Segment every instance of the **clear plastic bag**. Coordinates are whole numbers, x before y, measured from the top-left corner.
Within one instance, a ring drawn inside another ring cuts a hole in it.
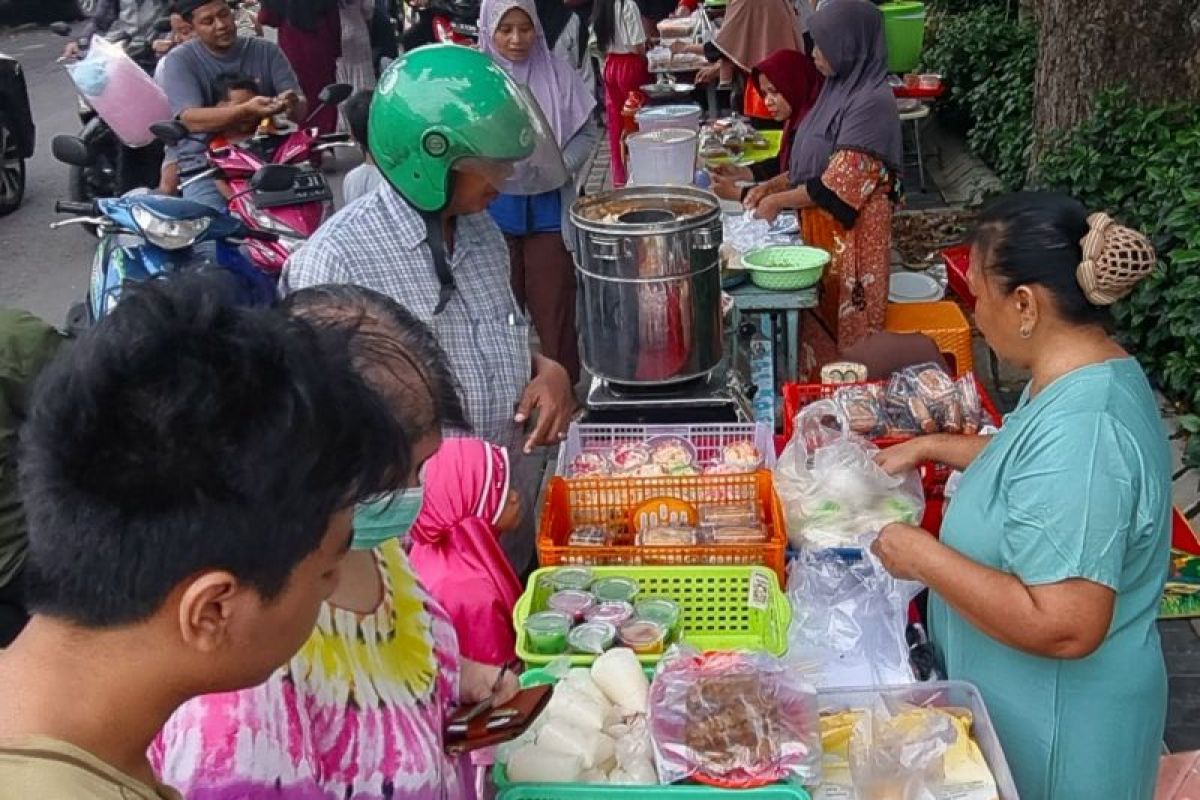
[[[902,476],[890,476],[873,461],[879,448],[849,432],[849,423],[842,409],[832,401],[819,401],[808,406],[797,415],[794,435],[779,458],[775,470],[776,488],[783,505],[791,544],[797,548],[827,549],[856,544],[863,535],[875,534],[892,522],[920,523],[924,509],[924,496],[918,471],[914,470]]]
[[[752,212],[747,212],[741,215],[726,215],[723,219],[723,242],[731,246],[740,253],[747,253],[757,248],[773,245],[795,244],[796,239],[795,235],[782,232],[780,228],[773,227],[771,223],[754,216]]]
[[[151,144],[155,139],[149,128],[151,124],[172,120],[172,116],[168,100],[164,92],[147,73],[128,56],[122,47],[99,36],[93,36],[86,57],[67,66],[68,72],[78,91],[125,145],[136,148]]]
[[[891,701],[881,697],[874,707],[866,710],[855,725],[849,751],[851,772],[858,800],[938,800],[945,777],[944,756],[957,739],[958,734],[950,717],[940,713],[924,713],[922,709]]]
[[[789,653],[803,653],[821,669],[813,678],[818,686],[897,685],[914,682],[905,633],[909,603],[923,587],[915,582],[897,580],[888,573],[869,550],[869,536],[860,542],[861,547],[819,551],[801,550],[789,571],[788,592],[793,614],[789,635]]]
[[[717,652],[702,654],[689,647],[674,647],[665,657],[651,686],[649,723],[661,783],[673,783],[687,778],[727,788],[748,788],[792,778],[811,786],[819,782],[821,751],[817,693],[814,687],[791,664],[762,652]]]

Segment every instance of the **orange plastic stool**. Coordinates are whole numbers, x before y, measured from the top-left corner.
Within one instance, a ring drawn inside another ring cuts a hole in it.
[[[973,356],[971,330],[970,324],[956,303],[947,301],[932,303],[902,304],[889,304],[886,309],[885,330],[896,333],[921,333],[933,339],[942,352],[952,357],[955,374],[960,377],[973,372]]]

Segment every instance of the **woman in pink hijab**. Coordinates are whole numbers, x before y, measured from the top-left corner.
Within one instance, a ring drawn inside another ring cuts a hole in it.
[[[506,666],[515,659],[515,637],[512,624],[512,612],[522,587],[499,543],[499,537],[515,529],[521,518],[519,495],[510,488],[510,474],[507,450],[473,438],[446,438],[435,455],[426,462],[424,470],[424,499],[421,511],[411,531],[410,562],[429,593],[449,615],[457,633],[462,657],[492,666]]]
[[[591,87],[584,84],[575,68],[550,50],[533,0],[483,0],[480,11],[480,49],[517,82],[529,90],[553,132],[567,171],[561,184],[518,193],[508,189],[491,204],[489,211],[505,235],[510,249],[513,294],[523,310],[527,310],[546,356],[562,364],[574,383],[580,379],[581,368],[575,317],[576,286],[572,253],[577,247],[568,212],[575,199],[579,173],[584,168],[599,136],[591,115],[596,103]]]

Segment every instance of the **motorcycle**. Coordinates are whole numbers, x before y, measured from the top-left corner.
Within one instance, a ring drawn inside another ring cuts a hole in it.
[[[158,186],[164,149],[158,141],[142,148],[132,148],[123,144],[104,120],[100,118],[83,97],[78,95],[79,115],[82,128],[76,138],[86,147],[70,151],[78,159],[69,163],[68,195],[72,201],[85,203],[99,198],[120,196],[133,189]],[[113,38],[138,65],[152,75],[156,59],[151,42],[146,39],[118,35]],[[72,31],[66,23],[56,22],[49,27],[60,36],[69,37]],[[76,40],[82,57],[91,43],[87,38]],[[155,29],[170,31],[170,20],[159,20]]]
[[[256,268],[239,248],[246,242],[276,239],[275,234],[247,229],[239,220],[202,204],[177,198],[147,193],[134,193],[121,197],[100,199],[90,202],[56,201],[55,213],[76,215],[50,224],[52,229],[81,224],[96,229],[99,238],[92,263],[86,301],[72,308],[67,323],[70,330],[86,328],[105,317],[118,304],[123,286],[128,282],[140,282],[187,269],[219,269],[226,273],[241,302],[250,305],[271,305],[276,297],[275,281]],[[68,138],[54,140],[52,147],[57,157],[63,149],[79,146]],[[270,187],[270,176],[263,176],[258,182]]]
[[[437,42],[473,47],[479,39],[479,26],[480,0],[431,0],[429,7],[432,14],[433,33]]]
[[[275,233],[273,240],[253,239],[247,242],[247,251],[252,262],[267,274],[278,274],[289,256],[333,213],[333,196],[325,176],[313,162],[320,153],[342,147],[356,147],[345,134],[320,135],[307,126],[323,108],[343,102],[353,90],[348,84],[331,84],[319,93],[317,106],[301,126],[275,123],[268,120],[248,139],[239,143],[213,148],[208,151],[209,167],[198,173],[181,174],[182,187],[200,180],[219,178],[227,182],[231,191],[228,203],[229,212],[251,230]],[[172,146],[191,136],[183,124],[177,121],[153,124],[150,130],[162,141]],[[267,184],[263,184],[264,176],[271,178]]]

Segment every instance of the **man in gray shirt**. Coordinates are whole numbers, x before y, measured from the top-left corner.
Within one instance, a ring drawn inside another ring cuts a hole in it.
[[[164,61],[158,79],[169,100],[172,111],[198,137],[182,141],[177,148],[181,179],[207,168],[206,149],[210,135],[286,111],[293,120],[302,121],[306,106],[293,70],[278,46],[262,39],[238,37],[235,18],[226,0],[183,0],[176,9],[192,27],[195,36],[192,40],[174,49]],[[230,74],[244,75],[257,81],[261,95],[241,104],[217,107],[216,84],[219,77]],[[225,201],[211,178],[189,184],[183,190],[183,197],[224,210]]]

